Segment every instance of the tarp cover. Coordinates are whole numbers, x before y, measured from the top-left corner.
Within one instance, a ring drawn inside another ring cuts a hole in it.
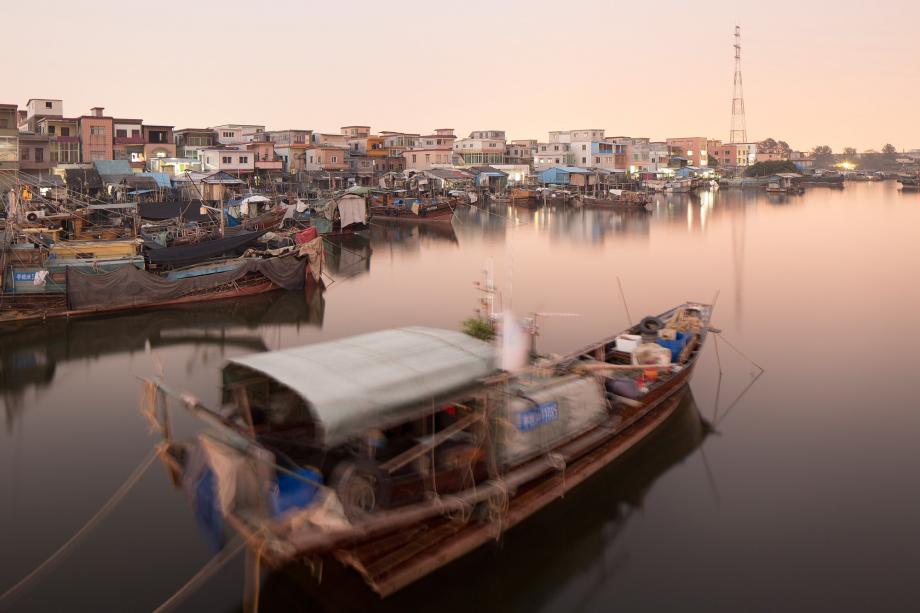
[[[144,202],[139,204],[139,211],[140,215],[143,219],[156,220],[162,220],[175,218],[181,215],[184,221],[204,221],[209,219],[207,212],[201,213],[201,200],[184,201],[170,200],[169,201],[153,202]]]
[[[292,256],[266,259],[246,258],[239,260],[239,266],[235,269],[172,280],[127,265],[111,272],[101,273],[82,272],[73,267],[67,267],[67,292],[68,304],[71,309],[101,309],[112,307],[153,304],[176,299],[207,290],[238,280],[249,273],[257,272],[284,289],[293,290],[304,288],[306,260]]]
[[[192,264],[225,254],[237,251],[256,241],[266,230],[245,232],[229,236],[187,245],[183,245],[149,250],[147,254],[148,260],[153,264],[171,266],[179,266]]]
[[[491,345],[460,332],[424,327],[410,327],[376,332],[334,341],[235,358],[230,363],[260,372],[289,388],[303,398],[322,427],[325,445],[333,446],[373,429],[398,422],[418,411],[419,404],[428,406],[439,397],[471,385],[494,371],[494,349]]]

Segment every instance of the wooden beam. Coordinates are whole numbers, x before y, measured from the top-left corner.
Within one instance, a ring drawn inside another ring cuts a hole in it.
[[[386,462],[380,465],[381,470],[391,473],[395,471],[439,445],[452,435],[483,419],[484,414],[480,412],[474,412],[469,415],[465,416],[443,430],[432,435],[430,439],[421,443],[398,455]]]

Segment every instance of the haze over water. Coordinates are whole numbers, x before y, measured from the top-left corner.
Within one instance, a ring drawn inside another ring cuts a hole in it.
[[[273,575],[264,582],[262,611],[384,610],[511,611],[768,611],[901,611],[913,609],[920,595],[920,495],[915,484],[920,458],[917,376],[912,375],[920,334],[917,330],[920,194],[900,193],[895,182],[848,184],[845,190],[811,189],[802,196],[777,197],[725,189],[693,196],[659,196],[651,214],[574,210],[461,212],[450,230],[410,226],[373,226],[370,239],[352,238],[326,256],[334,281],[322,298],[307,305],[300,295],[278,294],[246,301],[34,327],[0,336],[2,424],[0,428],[0,592],[26,574],[83,525],[125,479],[156,441],[138,412],[138,375],[152,375],[160,364],[169,383],[216,403],[220,368],[227,357],[403,325],[457,327],[479,304],[473,284],[491,262],[504,304],[521,317],[532,311],[553,314],[541,318],[540,349],[559,353],[614,333],[629,325],[616,282],[619,275],[633,321],[688,300],[709,301],[718,292],[714,322],[726,339],[766,370],[736,404],[757,369],[722,341],[717,349],[723,372],[720,387],[715,346],[709,343],[691,385],[694,396],[653,439],[505,537],[383,602],[329,573],[325,586],[337,603],[314,602],[289,575]],[[66,558],[13,604],[15,610],[152,610],[168,598],[212,557],[184,496],[158,467],[151,469],[120,506]],[[239,611],[243,581],[242,561],[237,559],[182,605],[181,611]]]

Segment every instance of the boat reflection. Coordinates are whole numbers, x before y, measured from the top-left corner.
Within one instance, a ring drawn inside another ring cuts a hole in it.
[[[258,328],[292,324],[322,327],[325,301],[321,291],[311,293],[278,291],[229,301],[197,303],[161,309],[148,309],[111,316],[51,320],[40,325],[30,325],[18,331],[0,335],[0,398],[5,411],[5,422],[9,431],[24,408],[24,398],[29,390],[42,390],[53,385],[58,366],[64,363],[95,360],[105,355],[142,353],[148,345],[154,349],[177,345],[235,347],[251,352],[264,351],[268,349]]]
[[[370,241],[375,248],[385,245],[411,251],[419,251],[429,242],[451,243],[456,246],[459,242],[452,222],[424,223],[416,222],[398,222],[376,219],[371,222],[369,231]]]
[[[302,566],[270,574],[263,585],[261,611],[388,611],[423,610],[436,601],[440,611],[466,612],[482,606],[487,594],[490,610],[539,610],[548,602],[563,602],[565,610],[577,610],[599,590],[609,585],[624,560],[617,559],[613,544],[656,481],[699,449],[713,429],[700,414],[692,395],[688,393],[675,413],[654,434],[627,455],[504,536],[500,545],[486,546],[382,601],[354,575],[336,563],[326,562],[319,585]],[[476,577],[472,588],[469,578]]]

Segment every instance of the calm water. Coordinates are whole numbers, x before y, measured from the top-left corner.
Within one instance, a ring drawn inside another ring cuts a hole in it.
[[[576,314],[542,317],[541,349],[565,351],[628,326],[616,282],[620,276],[633,320],[686,300],[710,300],[719,291],[714,322],[731,342],[766,370],[736,403],[757,369],[720,342],[721,385],[713,345],[707,347],[692,384],[693,396],[654,437],[551,508],[477,552],[381,603],[355,580],[327,568],[324,599],[306,592],[302,572],[271,575],[263,584],[262,611],[430,610],[563,611],[915,610],[920,596],[920,416],[915,369],[918,347],[920,194],[900,194],[892,181],[780,197],[730,190],[693,196],[661,197],[651,215],[569,210],[466,212],[447,228],[374,227],[369,239],[351,238],[328,255],[328,268],[336,280],[320,300],[281,294],[228,304],[37,327],[0,336],[0,390],[3,420],[0,432],[0,592],[23,576],[81,527],[133,470],[155,442],[138,410],[138,376],[163,368],[168,381],[215,402],[219,367],[230,356],[323,340],[394,326],[420,324],[454,328],[478,305],[473,283],[490,264],[513,311]],[[104,523],[10,606],[17,610],[149,611],[164,601],[212,557],[184,499],[157,464]],[[238,558],[182,605],[182,611],[239,611],[244,567]]]

